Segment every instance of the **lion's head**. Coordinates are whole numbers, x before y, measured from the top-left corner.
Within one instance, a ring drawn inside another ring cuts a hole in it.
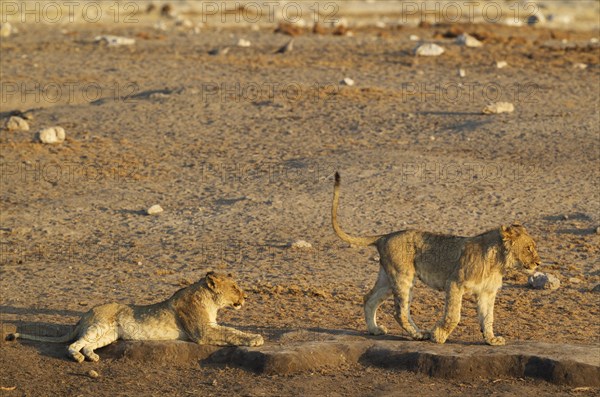
[[[522,225],[518,224],[514,224],[510,226],[502,226],[501,229],[502,238],[506,247],[516,261],[520,263],[523,267],[529,271],[533,271],[536,267],[540,265],[541,260],[537,252],[535,243]]]
[[[241,308],[245,301],[246,295],[233,279],[231,274],[225,275],[219,274],[211,271],[206,274],[205,281],[208,288],[212,291],[215,298],[215,303],[220,307],[225,307],[229,306],[237,310]]]

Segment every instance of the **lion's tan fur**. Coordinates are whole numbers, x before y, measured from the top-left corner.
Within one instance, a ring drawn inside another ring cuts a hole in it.
[[[532,271],[540,262],[534,242],[523,226],[517,224],[492,230],[473,237],[463,237],[410,230],[400,231],[384,235],[364,237],[351,236],[341,230],[337,220],[340,179],[337,172],[332,209],[333,228],[341,239],[351,244],[376,246],[380,255],[380,271],[375,286],[364,298],[365,317],[369,333],[382,334],[387,332],[385,327],[376,325],[376,311],[383,301],[393,294],[395,299],[395,318],[414,339],[430,339],[443,344],[460,319],[460,311],[463,293],[475,293],[478,297],[478,313],[482,332],[487,343],[493,345],[504,344],[504,338],[493,336],[493,309],[496,293],[502,287],[502,275],[517,262]],[[410,303],[415,276],[432,288],[446,291],[445,315],[430,332],[421,332],[410,317]]]
[[[150,305],[141,306],[111,303],[95,307],[83,315],[73,331],[67,335],[57,338],[16,333],[11,337],[40,341],[61,343],[77,339],[67,350],[76,361],[82,362],[86,358],[96,362],[99,358],[93,350],[107,345],[119,339],[130,340],[187,340],[201,344],[258,346],[263,344],[263,337],[257,334],[251,334],[217,324],[217,313],[219,309],[230,306],[238,310],[244,303],[246,296],[231,277],[210,272],[198,282],[178,291],[165,301]]]

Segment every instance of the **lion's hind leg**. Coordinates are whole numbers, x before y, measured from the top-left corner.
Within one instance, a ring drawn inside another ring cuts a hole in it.
[[[409,335],[412,339],[419,340],[423,340],[431,338],[429,332],[420,330],[413,321],[410,312],[410,305],[412,298],[412,290],[414,282],[414,275],[401,275],[393,287],[394,292],[395,310],[394,316],[396,320]]]
[[[377,280],[374,286],[364,297],[364,309],[365,319],[367,324],[368,332],[373,335],[379,335],[386,334],[387,330],[385,326],[377,324],[377,319],[376,317],[378,309],[383,302],[385,300],[391,296],[391,288],[387,274],[381,266],[380,268]]]
[[[116,328],[112,326],[108,326],[104,327],[100,326],[92,326],[84,331],[81,337],[69,346],[68,351],[72,358],[76,361],[81,363],[86,358],[91,361],[95,362],[99,361],[99,356],[94,351],[95,349],[103,347],[117,340],[118,338],[118,333]]]

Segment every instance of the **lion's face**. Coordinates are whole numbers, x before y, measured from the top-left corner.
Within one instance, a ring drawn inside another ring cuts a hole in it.
[[[527,232],[524,227],[518,224],[515,224],[507,227],[502,226],[502,232],[503,238],[514,258],[526,269],[531,272],[542,262],[537,252],[536,245],[532,238]]]
[[[231,307],[236,310],[239,310],[243,305],[245,301],[246,295],[233,279],[231,274],[225,275],[218,274],[214,272],[209,272],[206,276],[206,281],[207,285],[214,293],[216,297],[215,300],[219,307]]]

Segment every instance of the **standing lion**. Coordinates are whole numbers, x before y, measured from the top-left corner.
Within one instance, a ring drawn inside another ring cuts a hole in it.
[[[493,311],[496,294],[502,285],[502,278],[506,270],[519,263],[531,272],[542,262],[536,250],[536,245],[523,226],[515,224],[498,228],[473,237],[464,237],[409,230],[399,231],[383,235],[360,237],[350,236],[341,229],[336,218],[339,200],[340,176],[336,172],[332,210],[332,222],[335,232],[343,241],[360,246],[376,245],[380,256],[380,268],[378,278],[373,288],[364,298],[364,310],[368,331],[375,335],[388,333],[386,328],[377,324],[376,313],[382,302],[393,294],[395,303],[395,319],[412,338],[418,340],[430,339],[443,344],[459,322],[463,293],[473,293],[477,295],[477,307],[480,326],[486,343],[490,345],[505,345],[504,337],[493,335]],[[430,287],[446,291],[445,313],[430,332],[418,330],[410,315],[410,304],[415,276]]]

